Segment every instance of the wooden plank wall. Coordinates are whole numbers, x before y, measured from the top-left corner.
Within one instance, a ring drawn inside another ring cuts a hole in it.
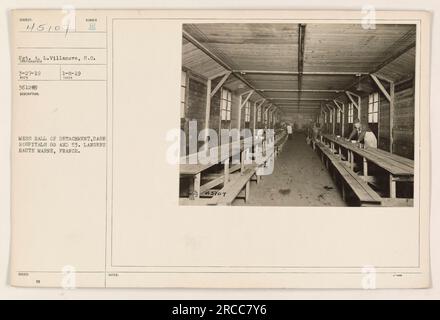
[[[394,128],[394,153],[414,160],[414,116],[415,112],[414,95],[414,82],[411,80],[400,85],[396,86],[395,101]],[[380,106],[378,132],[379,135],[378,148],[389,151],[389,103],[383,94],[380,93]],[[368,96],[370,92],[366,92],[361,95],[361,108],[362,110],[361,121],[365,123],[368,121]],[[352,129],[352,125],[347,123],[348,119],[348,98],[342,96],[338,99],[345,103],[345,131],[344,136],[348,136]],[[336,126],[336,134],[342,134],[340,126]],[[327,123],[327,132],[331,132],[331,125]],[[355,109],[354,114],[354,119],[358,117]],[[376,92],[372,87],[371,92]]]
[[[181,148],[186,148],[186,155],[189,151],[189,122],[193,120],[197,121],[197,128],[199,132],[205,128],[206,104],[206,89],[207,91],[206,79],[186,68],[185,69],[189,78],[188,83],[185,113],[185,118],[181,118],[181,129],[185,132],[186,140],[186,145],[182,145]],[[211,100],[209,127],[214,130],[219,134],[221,129],[234,128],[238,128],[238,123],[239,95],[237,91],[232,91],[232,108],[230,125],[223,121],[220,121],[221,94],[221,90],[218,90]],[[241,112],[241,129],[247,127],[251,129],[253,128],[254,102],[251,101],[251,120],[249,124],[245,126],[245,109],[243,108]],[[264,128],[266,124],[262,121],[256,123],[256,128]],[[212,81],[212,88],[215,87],[220,79]],[[204,142],[198,142],[198,149],[202,146]],[[264,120],[263,113],[261,119]]]
[[[186,144],[184,147],[182,144],[181,148],[186,148],[186,155],[189,151],[189,122],[193,120],[197,121],[197,127],[198,131],[202,130],[205,125],[206,95],[206,81],[198,76],[187,71],[188,81],[187,96],[186,101],[187,101],[185,109],[185,118],[181,119],[181,129],[185,132],[186,140]],[[202,146],[202,142],[198,142],[198,147]],[[198,137],[192,137],[196,139]]]
[[[414,83],[411,80],[410,87],[402,87],[396,94],[396,110],[394,120],[394,153],[407,157],[407,158],[414,159],[414,139],[415,117]]]

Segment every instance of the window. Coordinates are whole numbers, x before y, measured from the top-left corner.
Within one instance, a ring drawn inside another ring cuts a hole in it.
[[[341,114],[340,110],[335,111],[337,112],[336,115],[336,122],[339,124],[341,121]]]
[[[180,116],[181,118],[185,118],[185,114],[186,98],[187,77],[187,73],[184,71],[183,71],[181,73],[181,99]]]
[[[329,123],[333,123],[333,110],[328,111],[330,112],[329,115]]]
[[[250,121],[251,115],[250,117],[251,111],[251,105],[250,101],[247,101],[245,107],[245,122],[250,122]]]
[[[260,106],[257,111],[257,122],[261,122],[261,115],[262,109],[261,111],[262,107]]]
[[[353,122],[353,114],[354,116],[353,109],[353,103],[349,103],[348,106],[348,123],[352,124]]]
[[[224,89],[222,89],[221,96],[221,120],[226,121],[230,121],[231,119],[231,106],[232,96],[231,91]]]
[[[378,123],[379,105],[379,95],[377,92],[369,95],[368,114],[368,122],[371,123]]]

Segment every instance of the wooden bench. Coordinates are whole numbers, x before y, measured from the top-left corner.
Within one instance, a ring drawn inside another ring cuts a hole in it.
[[[329,166],[329,161],[332,162],[340,159],[332,152],[330,148],[325,145],[325,144],[321,142],[317,142],[316,141],[315,146],[317,146],[321,152],[321,158],[322,162],[324,162],[328,170]]]
[[[281,134],[281,135],[275,142],[275,156],[278,156],[282,151],[283,147],[286,142],[288,138],[288,135],[286,134]]]
[[[273,140],[274,148],[265,154],[262,159],[258,159],[258,163],[246,164],[245,159],[255,161],[257,160],[253,157],[248,157],[250,151],[241,149],[241,159],[240,164],[229,166],[229,160],[224,163],[224,173],[210,173],[205,175],[202,183],[202,178],[199,171],[195,171],[194,166],[189,165],[181,166],[181,172],[191,174],[198,173],[196,177],[194,185],[197,185],[191,193],[198,195],[196,196],[190,196],[189,199],[181,198],[180,205],[231,205],[234,200],[241,197],[241,193],[244,191],[244,198],[247,203],[250,192],[250,185],[251,181],[259,182],[261,178],[261,173],[258,169],[262,170],[269,162],[274,161],[274,156],[281,151],[282,146],[287,141],[287,134],[280,134]],[[224,185],[219,189],[213,189],[219,185]],[[254,146],[257,147],[259,144],[255,142]],[[201,164],[200,168],[205,169]],[[233,174],[239,170],[240,172]]]
[[[343,181],[341,188],[344,201],[346,201],[346,197],[345,186],[347,185],[353,192],[358,199],[361,206],[380,206],[382,203],[382,199],[368,184],[362,177],[357,175],[351,168],[347,162],[341,160],[339,156],[334,154],[332,150],[321,142],[317,142],[316,145],[321,151],[322,159],[326,163],[326,167],[330,170],[329,163],[331,163],[334,170],[338,172]],[[322,157],[325,155],[325,159]],[[334,174],[334,178],[336,178]]]
[[[250,180],[255,174],[258,166],[254,164],[245,166],[243,171],[234,175],[229,183],[226,183],[223,188],[216,192],[216,195],[211,198],[207,203],[209,205],[231,205],[234,200],[235,200],[244,188],[245,192],[245,201],[247,202],[249,197],[250,191]]]
[[[397,199],[397,182],[402,183],[414,183],[414,161],[391,153],[387,151],[376,148],[359,148],[357,145],[340,138],[335,137],[334,135],[325,134],[321,136],[321,140],[328,141],[333,145],[337,145],[339,150],[345,149],[347,153],[347,158],[350,162],[352,168],[353,170],[355,160],[354,155],[358,156],[362,159],[363,165],[362,164],[364,180],[370,179],[372,181],[368,175],[368,167],[369,163],[373,163],[378,167],[386,171],[389,176],[389,186],[388,190],[384,189],[383,186],[377,186],[381,188],[382,193],[389,191],[388,192],[390,198]],[[411,203],[411,201],[398,201],[394,202],[405,206]]]
[[[352,171],[348,163],[340,161],[334,164],[335,169],[336,168],[347,184],[354,193],[360,202],[361,206],[375,205],[380,206],[382,203],[382,199],[368,184],[363,178]],[[346,199],[345,190],[343,186],[343,196],[344,202]]]

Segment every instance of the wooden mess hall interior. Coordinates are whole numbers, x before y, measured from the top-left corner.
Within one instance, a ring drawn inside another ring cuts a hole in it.
[[[380,24],[368,27],[358,24],[219,23],[183,24],[182,39],[181,105],[180,113],[182,137],[181,146],[179,195],[180,205],[294,206],[376,206],[393,207],[412,206],[414,194],[415,94],[416,26],[408,24]],[[245,136],[233,148],[231,139],[221,143],[230,153],[216,152],[215,161],[207,163],[188,161],[190,157],[202,152],[210,154],[213,150],[208,142],[210,138],[203,129],[214,130],[219,136],[222,129],[249,129],[253,138],[251,143],[244,143]],[[251,162],[257,151],[263,151],[259,163]],[[196,131],[190,129],[197,123]]]

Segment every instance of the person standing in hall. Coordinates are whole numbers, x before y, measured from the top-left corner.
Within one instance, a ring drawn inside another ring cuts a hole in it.
[[[360,120],[356,119],[354,122],[353,129],[351,133],[347,139],[348,141],[352,140],[356,140],[359,143],[363,143],[365,147],[373,148],[377,148],[377,139],[375,135],[371,130],[368,125],[364,124],[362,124]]]
[[[320,132],[321,128],[320,129],[320,124],[316,122],[314,122],[311,129],[312,133],[311,138],[314,140],[318,140],[319,136],[320,136]]]
[[[288,138],[290,141],[292,138],[293,129],[291,124],[287,124],[287,128]]]

